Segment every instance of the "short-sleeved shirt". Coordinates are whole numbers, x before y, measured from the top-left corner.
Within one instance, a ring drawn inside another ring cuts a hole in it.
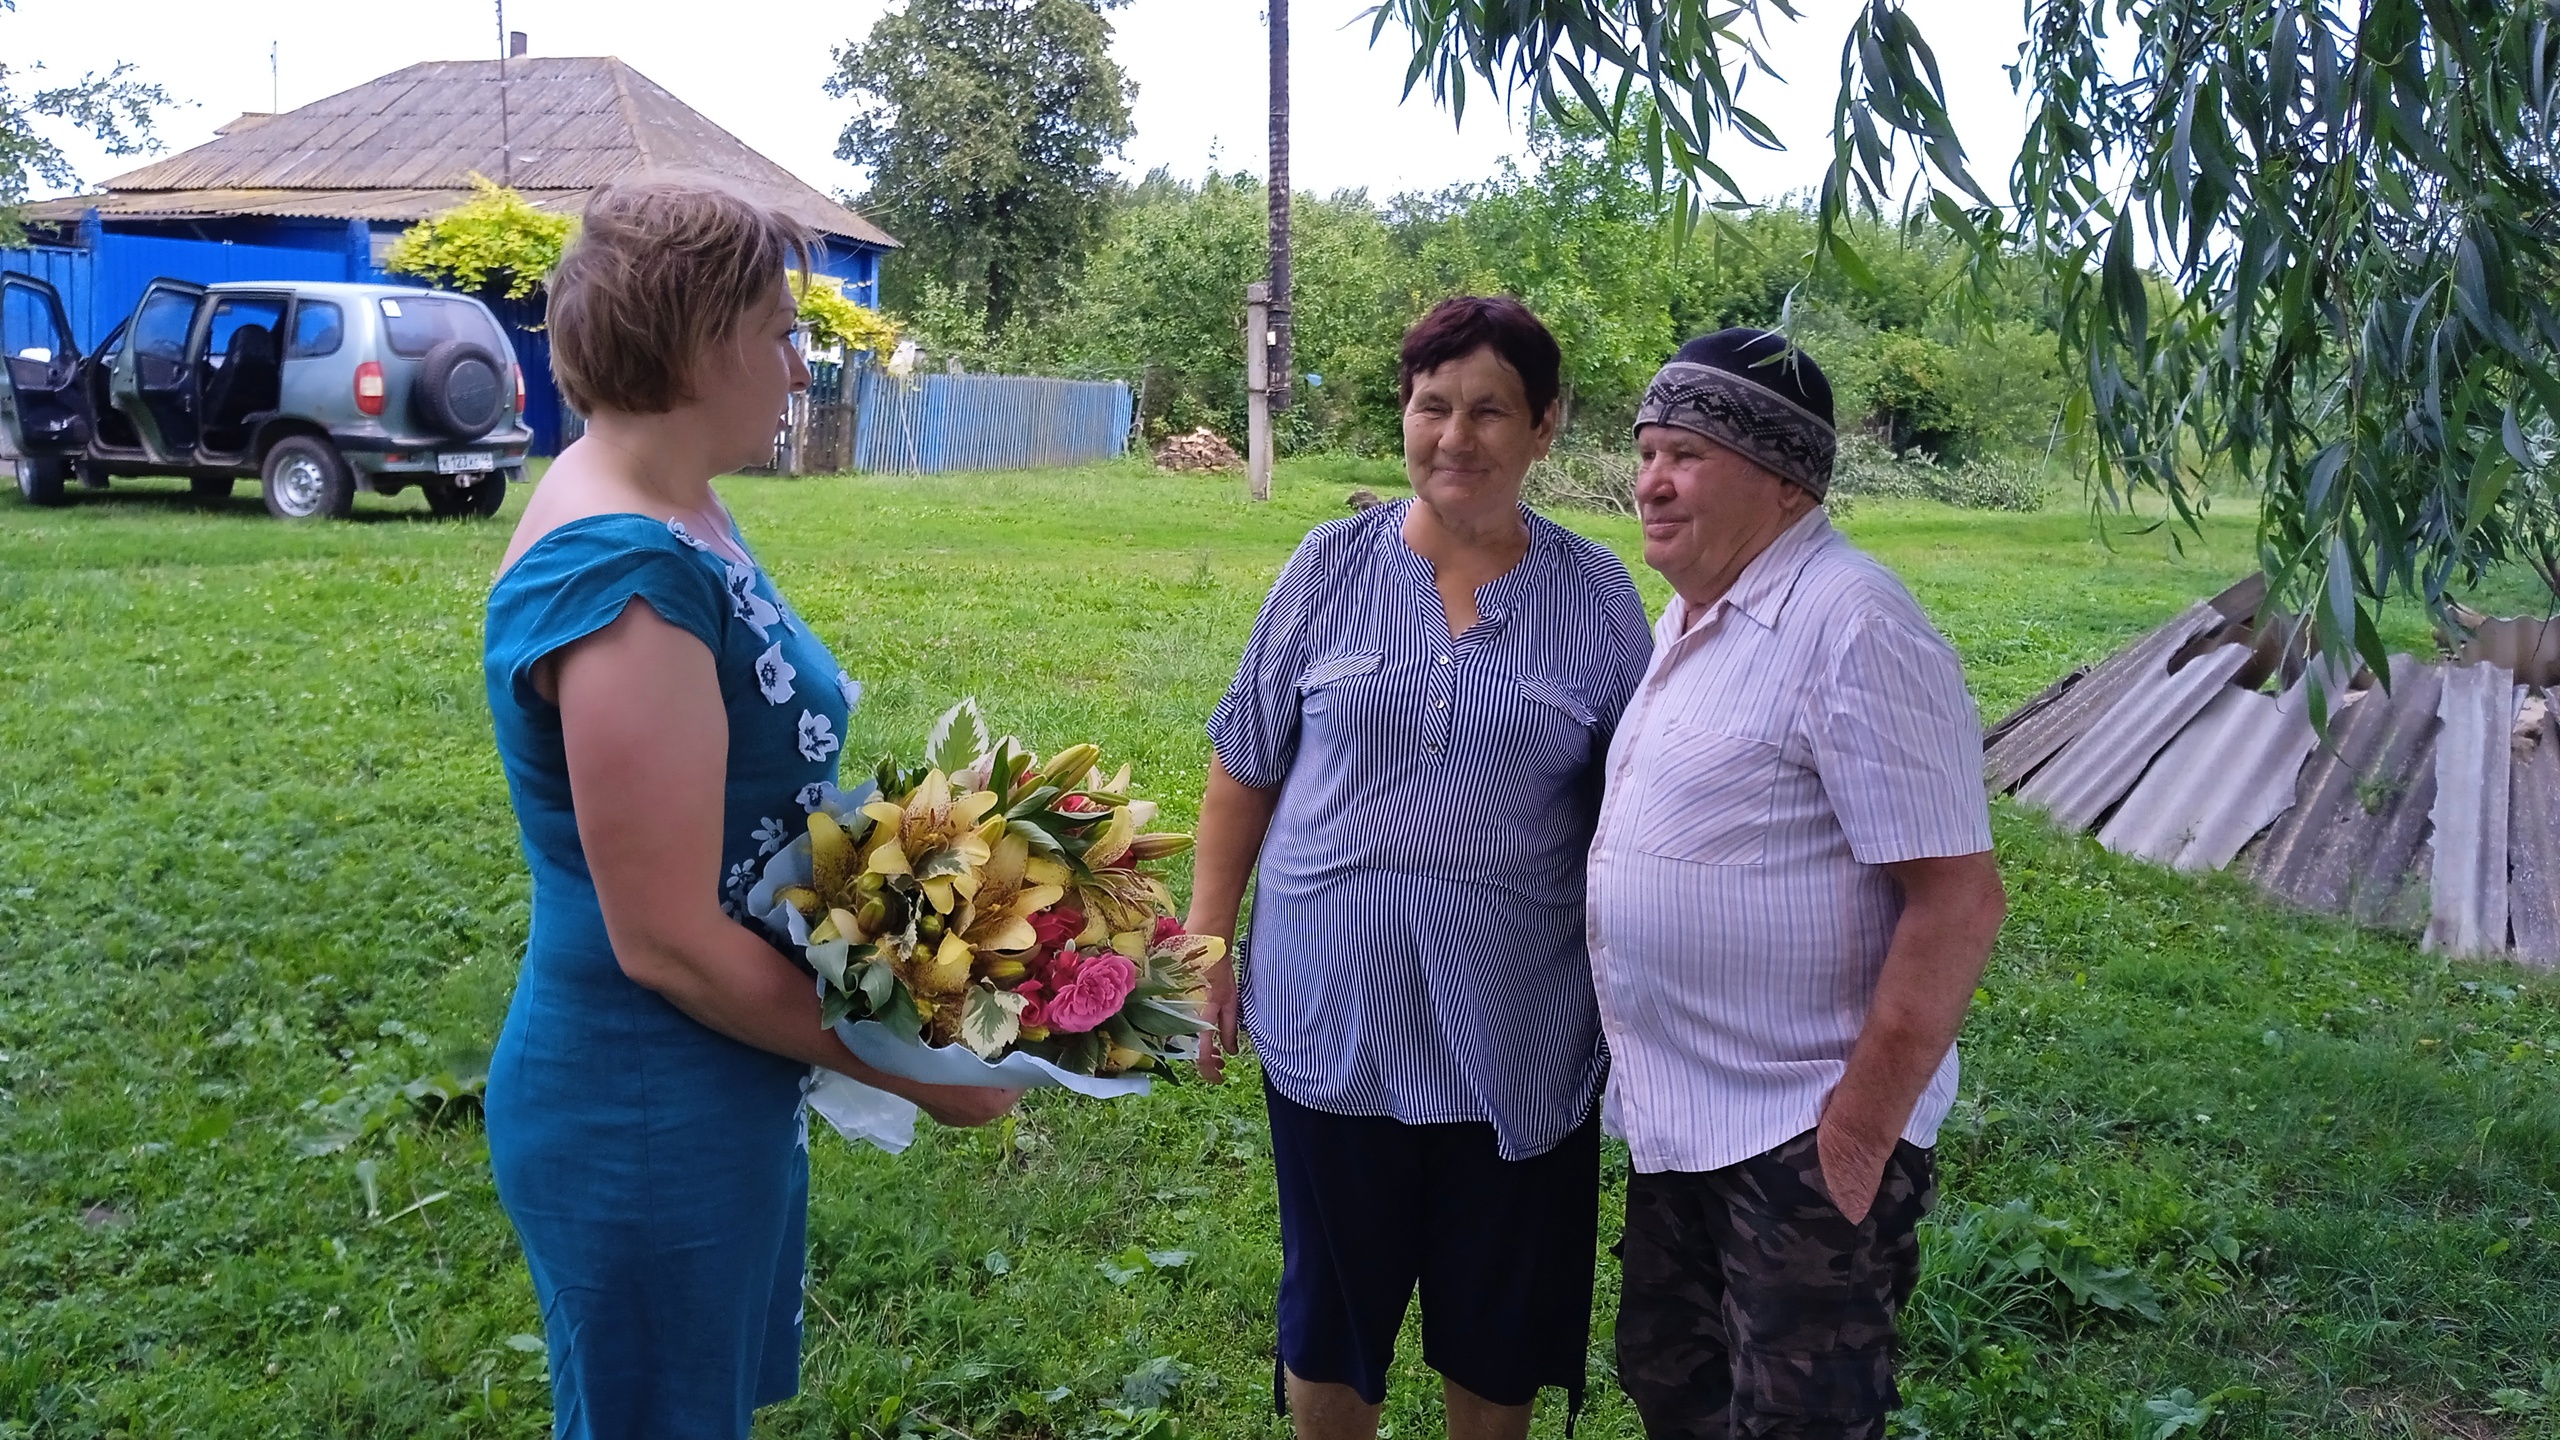
[[[1607,796],[1590,855],[1589,948],[1612,1064],[1603,1123],[1627,1140],[1637,1170],[1704,1172],[1754,1157],[1813,1127],[1861,1032],[1902,905],[1886,863],[1980,853],[1991,848],[1978,718],[1955,654],[1894,575],[1843,539],[1817,506],[1752,562],[1729,591],[1692,620],[1676,596],[1657,625],[1655,655],[1610,749]],[[1952,1048],[1920,1099],[1902,1136],[1927,1147],[1955,1096],[1959,1064]]]
[[[1408,500],[1315,528],[1264,603],[1235,680],[1208,726],[1221,765],[1242,784],[1281,792],[1262,851],[1244,968],[1241,1017],[1274,1087],[1310,1109],[1419,1123],[1490,1122],[1503,1157],[1522,1159],[1553,1147],[1586,1118],[1605,1065],[1583,939],[1584,865],[1609,737],[1651,649],[1640,598],[1616,555],[1524,509],[1529,549],[1515,569],[1475,592],[1480,621],[1452,640],[1431,565],[1403,543]]]

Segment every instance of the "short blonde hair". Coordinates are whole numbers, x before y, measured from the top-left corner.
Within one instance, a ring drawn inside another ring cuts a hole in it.
[[[664,413],[691,398],[691,369],[706,349],[730,339],[747,313],[768,296],[776,279],[795,271],[804,283],[817,242],[804,226],[702,178],[657,177],[607,183],[588,198],[577,235],[547,281],[553,370],[563,395],[578,412]]]

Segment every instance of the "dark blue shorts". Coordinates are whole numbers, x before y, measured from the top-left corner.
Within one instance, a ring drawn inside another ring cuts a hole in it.
[[[1563,1387],[1578,1411],[1586,1372],[1597,1233],[1599,1132],[1597,1112],[1555,1148],[1521,1162],[1500,1159],[1491,1125],[1483,1123],[1412,1125],[1388,1118],[1338,1115],[1300,1106],[1266,1083],[1284,1253],[1278,1308],[1280,1359],[1301,1380],[1348,1385],[1370,1404],[1383,1403],[1395,1342],[1408,1303],[1419,1285],[1425,1362],[1447,1379],[1497,1405],[1528,1405],[1543,1386]]]

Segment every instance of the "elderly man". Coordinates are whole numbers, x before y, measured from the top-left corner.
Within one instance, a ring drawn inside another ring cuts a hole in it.
[[[1880,1438],[1893,1408],[1895,1321],[1917,1273],[1916,1223],[1934,1202],[1933,1140],[1956,1091],[1955,1039],[2006,906],[1991,851],[1978,724],[1956,657],[1897,578],[1834,531],[1822,506],[1835,454],[1832,395],[1818,367],[1774,334],[1738,328],[1690,342],[1659,372],[1637,414],[1638,502],[1647,560],[1678,592],[1657,624],[1655,656],[1610,746],[1606,798],[1590,855],[1588,941],[1612,1064],[1604,1117],[1631,1149],[1617,1343],[1621,1377],[1653,1440],[1740,1437]]]

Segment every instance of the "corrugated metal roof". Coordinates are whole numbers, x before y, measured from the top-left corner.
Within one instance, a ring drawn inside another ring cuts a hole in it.
[[[2011,790],[2081,734],[2147,674],[2156,672],[2162,661],[2197,641],[2249,616],[2264,599],[2264,576],[2251,576],[2233,585],[2209,602],[2199,602],[2168,623],[2095,666],[2066,676],[1993,727],[1985,738],[1985,783],[1994,794]]]
[[[24,208],[29,218],[42,221],[76,221],[93,208],[104,218],[131,217],[186,219],[267,216],[402,221],[430,219],[471,197],[468,188],[361,190],[224,189],[124,192],[65,197],[31,203]],[[588,192],[583,190],[524,191],[537,208],[576,214]]]
[[[2560,724],[2556,724],[2545,699],[2524,706],[2511,755],[2510,784],[2510,865],[2508,908],[2516,958],[2544,967],[2560,966]]]
[[[505,179],[524,190],[584,192],[635,173],[692,173],[711,176],[823,233],[893,247],[887,234],[748,146],[615,57],[540,57],[506,62],[505,145],[501,144],[500,63],[496,60],[421,63],[253,125],[230,125],[215,140],[109,179],[105,197],[73,197],[164,209],[123,209],[124,214],[185,214],[189,196],[209,192],[467,192],[472,174]],[[302,212],[363,218],[413,218],[331,209]],[[233,210],[226,213],[297,213],[277,210]]]
[[[2109,848],[2185,871],[2214,870],[2228,865],[2244,845],[2295,804],[2297,776],[2316,742],[2303,685],[2280,697],[2226,685],[2159,757],[2098,836]]]
[[[2332,729],[2331,742],[2316,749],[2299,776],[2296,805],[2278,821],[2253,866],[2253,877],[2266,892],[2302,908],[2352,915],[2361,922],[2415,929],[2425,919],[2426,861],[2423,844],[2437,786],[2433,756],[2443,682],[2442,671],[2402,654],[2393,658],[2389,692],[2366,694]],[[2414,888],[2415,904],[2403,899]]]
[[[2470,958],[2507,949],[2510,781],[2509,773],[2516,706],[2512,671],[2502,665],[2483,663],[2447,667],[2438,709],[2435,798],[2430,814],[2431,903],[2423,947]]]
[[[2137,673],[2123,695],[2017,791],[2019,799],[2047,810],[2055,823],[2074,829],[2090,828],[2137,783],[2156,756],[2210,704],[2251,657],[2250,647],[2234,644],[2211,649],[2171,675],[2165,654]]]

